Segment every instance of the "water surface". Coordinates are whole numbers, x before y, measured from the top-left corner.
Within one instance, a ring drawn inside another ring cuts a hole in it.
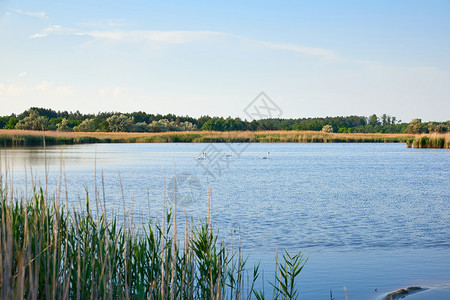
[[[173,180],[175,172],[179,185],[177,195],[179,214],[184,220],[183,213],[199,218],[207,217],[207,181],[211,187],[213,203],[213,219],[223,238],[229,243],[231,232],[240,231],[244,252],[250,255],[252,263],[260,260],[265,272],[265,278],[269,278],[273,272],[276,247],[293,251],[301,249],[309,255],[309,260],[299,282],[302,299],[329,299],[330,288],[337,299],[344,299],[343,287],[347,286],[351,299],[371,299],[380,292],[410,285],[421,285],[450,282],[450,152],[446,150],[409,149],[402,144],[148,144],[97,144],[47,147],[45,154],[42,148],[0,149],[3,171],[7,170],[18,191],[30,190],[33,180],[45,184],[44,165],[48,164],[48,191],[57,190],[61,175],[65,173],[70,205],[84,205],[86,190],[92,199],[97,195],[108,211],[115,211],[123,215],[124,202],[126,212],[132,210],[135,222],[161,215],[164,186],[167,200],[173,200]],[[194,160],[202,152],[207,152],[207,160]],[[271,159],[259,159],[268,152]],[[229,153],[233,156],[227,159],[224,153]],[[125,194],[122,198],[121,185]]]

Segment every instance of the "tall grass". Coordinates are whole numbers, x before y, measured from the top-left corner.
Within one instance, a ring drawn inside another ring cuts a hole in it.
[[[0,273],[0,298],[5,299],[197,299],[250,299],[254,294],[264,298],[264,292],[257,293],[254,287],[259,275],[259,267],[255,266],[250,277],[246,264],[247,260],[242,257],[240,242],[238,249],[234,250],[224,243],[218,241],[218,236],[213,227],[212,216],[195,227],[186,219],[184,231],[178,236],[176,209],[165,210],[161,222],[151,222],[137,229],[126,222],[120,224],[115,216],[107,218],[105,211],[92,212],[88,195],[84,210],[69,209],[68,203],[61,204],[58,194],[51,200],[42,188],[34,189],[30,199],[14,194],[8,179],[0,176]],[[301,257],[286,255],[286,275],[292,282],[301,270],[296,267]],[[282,299],[292,299],[298,292],[289,288],[289,294],[280,293]],[[277,279],[282,284],[286,281]]]
[[[128,133],[122,132],[118,133],[108,132],[61,132],[47,131],[45,134],[45,140],[47,145],[87,143],[170,143],[174,142],[181,143],[207,143],[211,142],[220,143],[257,143],[261,142],[306,143],[349,143],[353,142],[364,143],[404,143],[414,140],[415,136],[406,134],[386,134],[340,133],[329,133],[313,131],[244,131],[223,132],[207,131],[183,132],[145,133]],[[0,146],[38,146],[43,144],[42,132],[37,131],[15,130],[0,130]],[[409,145],[415,147],[414,142]]]
[[[96,132],[59,132],[49,131],[45,133],[45,137],[42,139],[42,132],[38,131],[16,130],[0,130],[0,146],[42,146],[44,142],[48,145],[94,143],[211,143],[305,143],[406,143],[407,147],[420,148],[450,148],[450,133],[442,134],[423,134],[419,135],[407,134],[384,134],[380,133],[376,134],[362,133],[329,133],[313,131],[253,131],[213,132],[208,131],[190,132],[139,133],[128,133],[122,132],[118,133]]]
[[[433,134],[426,134],[416,135],[412,138],[407,139],[407,147],[412,148],[410,147],[419,148],[443,148],[450,149],[450,133],[441,134],[435,133]]]

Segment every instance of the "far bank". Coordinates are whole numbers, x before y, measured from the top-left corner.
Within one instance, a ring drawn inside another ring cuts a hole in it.
[[[229,131],[225,132],[217,131],[197,131],[175,132],[144,133],[110,132],[69,132],[18,130],[9,130],[1,129],[0,134],[0,147],[21,146],[39,146],[48,145],[95,143],[405,143],[407,147],[420,148],[443,148],[450,149],[450,133],[440,134],[396,134],[374,133],[330,133],[315,131]]]

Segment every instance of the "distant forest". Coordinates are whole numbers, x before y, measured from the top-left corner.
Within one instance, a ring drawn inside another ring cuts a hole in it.
[[[0,129],[46,130],[66,132],[154,132],[181,131],[243,131],[280,130],[304,130],[346,133],[430,133],[434,132],[443,133],[448,132],[450,121],[444,122],[432,122],[422,123],[420,119],[414,119],[409,123],[405,123],[393,116],[384,114],[380,116],[374,114],[368,117],[361,116],[301,118],[293,119],[265,119],[248,121],[237,118],[230,118],[203,116],[196,118],[171,114],[164,115],[158,114],[150,114],[143,112],[124,113],[108,112],[100,112],[96,114],[83,114],[79,112],[56,111],[51,109],[33,107],[20,114],[0,117]]]

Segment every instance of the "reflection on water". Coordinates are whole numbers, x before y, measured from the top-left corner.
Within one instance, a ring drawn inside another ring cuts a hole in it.
[[[241,153],[228,158],[223,155],[231,150],[224,144],[100,144],[48,147],[46,153],[40,148],[0,149],[3,171],[8,168],[14,175],[15,188],[19,190],[25,186],[24,170],[33,171],[33,177],[43,182],[45,160],[49,171],[49,190],[55,190],[58,185],[61,163],[65,171],[70,205],[84,203],[86,189],[95,199],[94,184],[95,179],[103,202],[103,180],[106,206],[109,211],[123,212],[121,185],[124,191],[126,212],[132,210],[136,220],[160,216],[164,184],[169,189],[168,198],[173,198],[174,185],[172,181],[176,171],[181,183],[178,199],[183,199],[183,205],[179,207],[180,225],[184,220],[183,212],[196,218],[206,218],[208,208],[206,183],[208,179],[212,191],[214,220],[224,239],[229,239],[230,231],[240,226],[244,250],[255,260],[261,259],[267,273],[273,270],[273,258],[276,246],[292,250],[303,249],[311,255],[301,281],[303,298],[329,298],[329,288],[339,299],[343,294],[342,286],[347,285],[354,300],[373,296],[374,289],[393,288],[430,281],[449,281],[450,249],[450,152],[444,150],[408,149],[402,144],[252,144]],[[201,161],[193,159],[208,148],[207,160]],[[270,160],[259,159],[270,151]]]

